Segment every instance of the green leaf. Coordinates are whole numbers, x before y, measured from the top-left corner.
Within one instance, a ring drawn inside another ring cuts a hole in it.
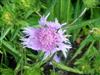
[[[63,26],[63,28],[68,30],[70,33],[80,29],[83,28],[83,27],[88,25],[89,26],[90,25],[91,27],[91,24],[98,23],[100,23],[100,18],[95,18],[97,19],[92,19],[85,21],[76,23],[76,24],[69,26]],[[98,24],[98,26],[99,26],[99,25]]]
[[[83,48],[88,44],[89,44],[89,42],[93,41],[93,37],[90,35],[88,35],[84,41],[83,39],[83,41],[80,45],[78,49],[76,51],[72,58],[72,60],[79,54],[80,54]]]
[[[14,71],[10,69],[6,69],[0,68],[1,72],[0,70],[1,74],[2,75],[14,75]]]
[[[70,21],[72,16],[72,12],[73,8],[72,7],[71,0],[57,0],[57,2],[54,8],[54,12],[56,17],[61,21],[65,22],[69,22]],[[65,10],[66,10],[66,11],[65,12]]]
[[[38,66],[37,68],[35,67],[31,68],[30,68],[26,70],[25,71],[24,75],[41,75],[41,70]]]
[[[60,69],[71,72],[81,74],[83,74],[83,72],[78,70],[79,69],[72,68],[67,66],[60,63],[58,63],[54,61],[52,61],[53,66],[54,66]]]
[[[21,53],[17,50],[15,49],[17,48],[11,47],[13,46],[9,43],[5,41],[3,41],[2,44],[7,48],[9,48],[5,50],[10,53],[16,57],[17,55],[17,57],[21,57]]]
[[[2,41],[12,28],[12,26],[8,27],[4,32],[4,34],[3,32],[0,38],[0,41]]]
[[[25,70],[24,75],[34,75],[32,74],[37,75],[41,75],[41,70],[40,65],[41,67],[41,62],[35,64],[29,68]]]

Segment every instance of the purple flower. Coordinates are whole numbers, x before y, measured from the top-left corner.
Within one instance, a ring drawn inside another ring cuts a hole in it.
[[[45,56],[44,59],[48,56],[54,54],[56,52],[61,50],[66,58],[67,56],[67,54],[66,54],[71,47],[71,45],[67,37],[69,35],[64,35],[64,32],[66,31],[62,31],[61,26],[62,28],[63,24],[60,24],[56,18],[54,22],[50,21],[47,21],[47,17],[50,15],[48,14],[45,18],[44,16],[40,18],[39,24],[42,26],[38,28],[29,27],[25,28],[23,32],[27,35],[26,36],[22,38],[22,42],[23,40],[22,45],[23,43],[24,47],[30,48],[34,50],[40,51],[41,50],[45,52]],[[27,36],[29,37],[26,37]]]

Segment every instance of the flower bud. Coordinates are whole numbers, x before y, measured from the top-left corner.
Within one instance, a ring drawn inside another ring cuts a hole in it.
[[[26,8],[30,8],[30,4],[31,4],[30,0],[21,0],[22,5]]]
[[[93,37],[96,39],[100,39],[100,28],[93,28],[91,32]]]
[[[89,8],[93,8],[97,6],[95,5],[98,5],[98,0],[83,0],[84,5]]]
[[[12,13],[8,11],[4,11],[6,12],[3,12],[2,17],[2,21],[7,24],[12,24],[13,18]]]

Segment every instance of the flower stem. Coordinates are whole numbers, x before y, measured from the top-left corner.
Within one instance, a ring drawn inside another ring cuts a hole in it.
[[[78,22],[78,19],[84,15],[88,8],[84,8],[84,9],[79,16],[79,17],[76,18],[70,25],[74,24],[77,20]]]

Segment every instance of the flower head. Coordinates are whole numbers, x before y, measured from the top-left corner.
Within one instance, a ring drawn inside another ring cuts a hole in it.
[[[68,52],[68,51],[71,47],[71,45],[67,37],[66,39],[66,36],[68,35],[64,35],[64,32],[66,31],[62,31],[61,27],[63,26],[63,25],[59,23],[57,19],[56,18],[54,22],[50,21],[47,21],[47,17],[49,16],[48,14],[45,18],[44,15],[42,18],[41,16],[39,23],[41,26],[40,28],[36,28],[30,27],[25,28],[23,32],[27,35],[25,36],[29,36],[27,37],[25,37],[22,39],[23,43],[21,43],[25,46],[24,47],[32,48],[31,49],[39,51],[40,50],[44,51],[45,53],[45,55],[46,57],[51,54],[51,55],[56,52],[61,50],[63,53],[65,57],[67,57],[66,52]]]

